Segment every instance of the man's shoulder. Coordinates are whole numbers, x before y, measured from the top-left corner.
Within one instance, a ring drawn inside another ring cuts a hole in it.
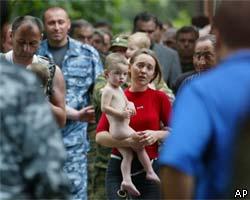
[[[49,40],[45,39],[43,40],[42,40],[40,44],[40,48],[43,48],[47,46],[48,45],[48,41]]]
[[[77,49],[79,51],[87,52],[91,53],[98,54],[98,53],[95,48],[87,44],[83,44],[83,43],[72,38],[69,38],[70,48],[73,49]]]
[[[48,42],[46,38],[45,40],[44,40],[41,42],[39,47],[36,53],[40,55],[42,55],[46,54],[46,53],[48,50]]]
[[[165,51],[163,52],[169,54],[173,55],[177,55],[177,52],[174,50],[162,44],[154,44],[153,49],[153,50],[158,51]]]

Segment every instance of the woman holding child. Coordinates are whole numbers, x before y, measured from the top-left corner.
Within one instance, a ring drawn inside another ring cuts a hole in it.
[[[128,100],[134,103],[136,111],[136,114],[130,118],[130,127],[134,129],[137,133],[138,137],[132,137],[122,140],[115,140],[109,133],[109,124],[105,115],[103,114],[99,122],[97,129],[96,141],[102,145],[110,147],[129,147],[133,149],[143,148],[145,147],[147,153],[152,163],[153,168],[156,173],[158,173],[159,169],[157,161],[158,153],[158,141],[161,141],[165,137],[167,133],[164,129],[168,126],[171,109],[171,106],[167,96],[162,92],[148,88],[148,84],[153,81],[157,77],[161,77],[160,65],[155,55],[151,50],[145,49],[141,49],[134,53],[130,60],[129,71],[131,80],[131,84],[129,88],[125,90],[125,94]],[[160,199],[160,189],[159,185],[152,181],[146,179],[146,174],[141,164],[137,158],[135,153],[131,168],[132,180],[134,184],[139,191],[141,195],[135,198],[144,199]],[[117,149],[113,148],[106,175],[106,188],[108,199],[119,199],[119,195],[116,192],[119,191],[122,180],[121,168],[120,167],[122,158],[121,155]]]

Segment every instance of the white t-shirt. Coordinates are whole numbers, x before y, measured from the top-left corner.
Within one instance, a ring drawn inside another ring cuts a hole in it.
[[[13,64],[14,64],[13,59],[13,50],[10,51],[4,54],[7,61]],[[38,62],[38,58],[37,55],[34,55],[33,58],[32,63],[37,63]]]

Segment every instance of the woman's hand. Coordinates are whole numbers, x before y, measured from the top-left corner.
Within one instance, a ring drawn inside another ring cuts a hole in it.
[[[158,131],[148,130],[144,130],[146,131],[142,131],[138,134],[142,136],[142,137],[139,142],[145,146],[151,145],[158,141],[159,137],[158,139]]]
[[[136,133],[130,136],[130,137],[126,139],[130,147],[135,150],[143,149],[145,145],[146,144],[139,142],[143,139],[143,135],[140,134],[140,133]]]

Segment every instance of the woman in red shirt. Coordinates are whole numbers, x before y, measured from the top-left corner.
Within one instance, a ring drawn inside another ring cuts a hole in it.
[[[151,50],[145,49],[140,49],[130,58],[130,66],[131,86],[125,90],[125,95],[127,96],[128,100],[134,103],[136,110],[136,115],[131,117],[129,125],[137,132],[138,136],[137,138],[131,138],[120,140],[113,139],[111,135],[108,133],[109,129],[108,121],[105,115],[103,114],[98,124],[97,131],[96,140],[99,144],[110,147],[129,147],[133,149],[138,148],[145,148],[152,162],[153,168],[157,174],[159,171],[159,167],[157,162],[158,154],[158,141],[161,141],[167,134],[166,128],[169,123],[169,118],[171,110],[171,105],[165,93],[155,90],[149,88],[148,85],[150,83],[157,77],[161,78],[161,72],[159,63],[155,55]],[[141,194],[137,199],[160,199],[160,187],[155,183],[146,179],[145,176],[145,171],[135,155],[131,167],[131,171],[132,181]],[[122,158],[117,149],[113,148],[110,161],[109,162],[106,177],[106,191],[109,199],[119,199],[119,195],[116,192],[119,191],[122,178],[120,167]]]

